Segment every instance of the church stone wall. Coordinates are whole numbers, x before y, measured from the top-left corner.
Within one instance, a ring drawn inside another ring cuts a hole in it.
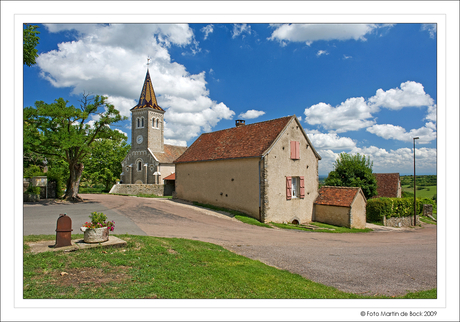
[[[165,185],[159,184],[117,184],[112,187],[109,193],[120,194],[132,195],[145,194],[153,194],[159,196],[169,195],[173,192],[168,190],[171,188],[167,189],[165,194]]]

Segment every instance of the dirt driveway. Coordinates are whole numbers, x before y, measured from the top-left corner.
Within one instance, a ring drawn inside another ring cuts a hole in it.
[[[369,233],[347,234],[336,234],[265,228],[242,223],[230,216],[172,200],[105,195],[81,195],[88,201],[97,202],[126,216],[141,228],[147,235],[161,237],[173,237],[199,240],[220,245],[236,253],[303,276],[308,279],[348,292],[367,294],[397,295],[412,291],[424,290],[437,287],[436,244],[436,226],[429,225],[416,229],[379,230]]]

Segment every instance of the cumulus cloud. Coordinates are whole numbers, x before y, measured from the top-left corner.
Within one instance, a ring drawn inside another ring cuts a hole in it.
[[[308,45],[315,41],[323,40],[327,41],[334,40],[351,40],[349,39],[364,41],[367,39],[364,37],[379,28],[387,28],[392,26],[390,25],[364,24],[283,24],[281,25],[271,25],[275,28],[268,40],[279,41],[283,46],[288,42],[304,42]]]
[[[381,107],[393,110],[399,110],[405,107],[412,107],[433,106],[434,101],[429,95],[425,93],[423,85],[413,81],[408,81],[401,84],[400,88],[396,88],[385,91],[382,89],[378,89],[375,96],[371,97],[369,100],[369,105],[373,107]]]
[[[393,139],[407,142],[411,142],[414,137],[419,137],[418,143],[423,144],[427,144],[436,139],[436,127],[434,123],[430,122],[425,124],[425,126],[418,129],[412,129],[408,132],[400,126],[396,126],[391,124],[376,124],[371,127],[367,128],[367,131],[385,139]]]
[[[224,104],[210,100],[206,79],[206,73],[190,74],[183,65],[171,61],[168,47],[175,46],[188,48],[194,52],[198,50],[192,29],[186,24],[173,25],[165,24],[79,24],[75,25],[65,24],[45,25],[52,32],[68,31],[73,33],[75,40],[58,44],[58,49],[43,53],[36,60],[42,76],[56,87],[73,87],[73,94],[78,95],[84,91],[107,96],[110,102],[126,116],[131,117],[130,109],[137,104],[145,77],[147,57],[151,58],[149,69],[159,105],[166,110],[165,119],[168,123],[165,132],[166,142],[183,142],[197,136],[201,130],[209,131],[222,119],[231,119],[235,113]]]
[[[322,150],[350,150],[354,148],[356,144],[351,138],[347,137],[340,137],[335,133],[313,133],[309,132],[308,135],[315,149]]]
[[[244,33],[248,34],[251,34],[252,30],[251,31],[251,26],[247,24],[234,24],[233,27],[232,34],[232,38],[235,38],[239,36],[240,35],[242,35],[242,37],[245,37]]]
[[[374,114],[380,111],[381,107],[393,110],[398,110],[409,107],[427,107],[427,116],[425,119],[429,121],[436,121],[436,105],[431,97],[425,92],[422,84],[410,81],[401,84],[399,88],[395,88],[385,91],[382,89],[378,89],[375,95],[366,100],[362,97],[350,98],[335,107],[323,102],[313,105],[305,109],[304,113],[306,117],[305,122],[311,125],[317,125],[327,130],[339,133],[350,131],[355,131],[365,128],[371,128],[367,131],[383,137],[388,137],[392,133],[405,133],[402,137],[405,142],[407,136],[419,134],[429,141],[433,140],[436,136],[436,132],[428,132],[429,128],[423,128],[416,130],[412,130],[407,134],[404,129],[391,128],[385,125],[376,125]],[[394,137],[399,137],[395,134]]]
[[[244,113],[241,113],[239,116],[239,118],[244,119],[252,119],[256,118],[265,114],[265,112],[263,111],[253,110],[249,110]]]
[[[319,103],[304,110],[305,118],[305,122],[311,125],[319,125],[327,130],[338,132],[338,133],[350,131],[354,131],[371,126],[375,123],[371,114],[372,110],[366,103],[363,97],[356,98],[350,98],[340,104],[339,106],[335,107],[325,103]]]
[[[368,147],[355,147],[349,151],[342,151],[351,154],[358,153],[367,157],[369,157],[373,164],[373,173],[381,173],[398,172],[402,174],[413,172],[413,150],[409,148],[402,148],[395,150],[388,150],[372,146]],[[425,172],[432,173],[433,169],[436,169],[437,154],[436,149],[430,148],[416,148],[416,157],[418,161],[417,170],[419,172]],[[317,150],[322,158],[319,162],[319,174],[327,174],[333,170],[335,161],[341,152],[335,152],[325,149],[327,150]]]
[[[204,34],[204,40],[206,40],[207,39],[209,34],[213,32],[214,28],[213,30],[213,24],[209,24],[211,25],[208,25],[202,28],[201,30]]]

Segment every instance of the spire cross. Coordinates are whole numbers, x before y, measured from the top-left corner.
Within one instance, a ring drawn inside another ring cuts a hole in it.
[[[150,64],[150,60],[151,60],[149,56],[148,55],[147,62],[147,66],[148,68]]]

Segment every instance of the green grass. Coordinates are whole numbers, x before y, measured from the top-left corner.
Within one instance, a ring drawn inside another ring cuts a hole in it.
[[[416,190],[416,194],[417,198],[425,198],[432,199],[435,194],[437,194],[437,186],[435,185],[433,186],[427,186],[422,188],[424,189],[420,190]],[[401,187],[401,188],[403,192],[407,192],[413,194],[414,190],[413,191],[413,187],[409,188],[408,184]]]
[[[337,299],[390,298],[382,296],[366,296],[343,292],[331,287],[310,281],[299,275],[275,268],[233,253],[220,246],[198,241],[173,238],[159,238],[146,236],[116,235],[127,242],[127,246],[122,248],[96,248],[67,252],[49,252],[32,254],[27,246],[24,250],[24,267],[23,271],[24,299],[57,299],[61,298],[82,299],[114,298],[123,299],[155,298],[164,299],[251,299],[255,298],[280,299],[286,298]],[[401,298],[436,298],[436,289],[428,291],[410,293]],[[55,239],[54,235],[24,236],[24,242]]]
[[[264,223],[262,223],[256,219],[238,211],[220,207],[208,204],[204,204],[196,202],[193,202],[194,205],[205,208],[217,211],[221,211],[234,215],[234,218],[238,219],[240,221],[248,224],[255,225],[268,228],[273,228],[269,225]]]
[[[274,223],[270,224],[279,228],[288,229],[292,229],[308,231],[316,232],[337,233],[363,233],[373,231],[369,228],[363,229],[359,229],[342,227],[321,223],[316,222],[312,222],[308,225],[319,227],[317,228],[311,228],[305,225],[286,224]]]
[[[141,194],[133,195],[125,194],[115,193],[111,193],[109,194],[111,195],[129,196],[141,197],[146,198],[159,198],[168,199],[172,199],[172,196],[160,196],[153,194]],[[108,194],[110,193],[103,193],[101,194]]]

